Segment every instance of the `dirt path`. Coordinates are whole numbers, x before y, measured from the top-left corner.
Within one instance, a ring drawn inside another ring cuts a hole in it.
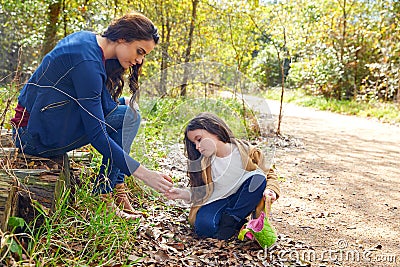
[[[281,183],[283,195],[274,205],[273,218],[278,231],[296,241],[304,244],[302,251],[292,252],[291,258],[300,255],[314,266],[400,266],[400,127],[380,123],[370,119],[348,116],[285,104],[283,122],[281,126],[281,134],[292,137],[303,145],[299,147],[281,147],[276,150],[275,162],[279,175],[285,180]],[[253,97],[246,97],[249,104],[264,112],[268,111],[265,102]],[[274,101],[268,101],[268,106],[273,115],[279,114],[279,103]]]

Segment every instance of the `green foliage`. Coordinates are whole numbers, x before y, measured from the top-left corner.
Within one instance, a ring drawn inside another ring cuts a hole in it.
[[[40,49],[39,48],[44,38],[45,22],[45,16],[38,14],[45,14],[47,2],[31,0],[25,1],[8,1],[2,0],[0,11],[0,52],[2,60],[0,62],[0,81],[5,82],[11,81],[14,77],[13,72],[20,71],[27,74],[22,77],[24,79],[31,73],[35,65],[39,62],[38,58]],[[29,62],[29,64],[20,64],[23,62]]]
[[[292,61],[287,82],[303,90],[291,90],[285,96],[285,101],[342,113],[378,118],[382,121],[400,123],[398,106],[380,101],[393,101],[399,96],[400,64],[400,29],[399,25],[400,3],[396,1],[365,1],[349,0],[331,1],[304,0],[270,1],[266,4],[255,5],[255,1],[199,1],[190,61],[216,62],[235,69],[268,87],[276,85],[280,78],[280,64],[290,57]],[[94,159],[81,179],[85,184],[76,191],[74,206],[62,201],[56,212],[45,220],[43,226],[37,228],[35,224],[24,226],[19,218],[12,217],[9,224],[14,227],[26,226],[26,232],[20,235],[12,233],[5,235],[7,253],[19,255],[23,253],[34,262],[46,266],[83,266],[114,265],[110,258],[119,258],[124,261],[122,254],[128,254],[134,245],[137,236],[138,222],[127,222],[107,212],[102,202],[91,194],[91,180],[101,165],[101,155],[91,149]],[[132,152],[136,159],[149,168],[158,169],[160,161],[168,156],[171,144],[182,143],[184,129],[188,121],[201,111],[215,112],[225,120],[239,138],[253,139],[258,133],[254,115],[237,99],[212,96],[198,84],[188,86],[189,95],[185,98],[176,98],[177,93],[165,94],[169,97],[144,96],[140,102],[143,124],[133,145]],[[58,40],[70,33],[80,30],[90,30],[101,33],[112,19],[130,10],[139,10],[154,21],[161,34],[161,44],[148,56],[143,70],[144,78],[156,75],[163,69],[183,62],[187,47],[189,23],[192,10],[192,1],[158,1],[138,0],[98,1],[72,0],[62,2],[63,6],[56,25],[57,31],[54,37]],[[0,0],[0,109],[5,128],[10,128],[9,120],[13,115],[17,95],[23,84],[41,61],[40,52],[45,39],[51,36],[45,36],[48,19],[48,6],[56,0]],[[148,190],[130,176],[127,181],[137,194],[139,208],[145,212],[148,201],[156,201],[157,194]],[[279,99],[280,92],[272,94],[267,90],[268,97]],[[234,80],[229,71],[222,80]],[[208,76],[213,77],[218,74],[210,70]],[[21,237],[27,240],[22,246]]]
[[[381,99],[385,101],[391,101],[400,96],[398,83],[399,79],[399,14],[400,3],[393,1],[302,1],[297,0],[263,7],[253,13],[253,19],[265,35],[269,37],[269,42],[277,48],[276,55],[287,53],[293,58],[288,82],[295,87],[302,88],[315,95],[321,95],[338,99]],[[259,66],[258,62],[268,62],[271,58],[269,54],[259,53],[254,65]],[[264,70],[268,69],[268,64],[264,63]],[[264,73],[258,71],[253,74],[259,75]],[[286,31],[286,37],[281,35]]]
[[[280,68],[280,63],[278,60],[276,53],[276,49],[270,45],[266,47],[258,53],[253,62],[251,66],[251,76],[256,77],[258,82],[268,87],[273,86],[279,85],[281,81]]]
[[[10,217],[8,223],[9,226],[11,226],[15,229],[17,227],[23,227],[25,223],[25,222],[22,218],[16,217]]]
[[[3,87],[0,86],[0,112],[1,116],[0,123],[0,128],[11,129],[10,119],[12,118],[14,114],[12,111],[15,106],[16,102],[17,95],[18,89],[17,89],[19,86],[13,82],[9,83]]]
[[[88,183],[77,189],[76,196],[76,201],[73,206],[68,206],[66,202],[55,211],[50,217],[44,216],[44,223],[39,227],[35,227],[35,223],[29,226],[25,229],[26,233],[17,235],[9,236],[7,245],[10,252],[15,253],[20,256],[24,252],[32,264],[35,262],[41,266],[97,266],[109,264],[117,259],[123,260],[121,254],[126,253],[129,255],[130,251],[136,240],[137,231],[139,224],[139,220],[131,221],[127,221],[118,217],[113,213],[108,211],[104,203],[98,197],[94,197],[91,193],[91,184]],[[12,217],[11,221],[14,226],[21,226],[26,223],[21,219]],[[21,241],[23,237],[23,244]]]
[[[289,0],[291,1],[272,1],[257,4],[257,1],[200,1],[197,7],[195,26],[191,49],[190,61],[211,61],[234,67],[251,78],[262,82],[265,87],[277,85],[281,74],[280,64],[290,58],[292,62],[291,70],[287,81],[295,87],[303,87],[312,94],[341,99],[359,98],[364,99],[380,99],[391,102],[400,96],[398,83],[400,79],[399,74],[400,29],[399,17],[400,5],[398,1],[364,1],[350,0],[330,1]],[[161,43],[157,49],[149,56],[143,72],[149,78],[163,69],[182,63],[187,51],[189,22],[187,18],[192,15],[192,1],[161,1],[151,2],[143,0],[133,2],[128,0],[112,1],[94,1],[75,0],[62,2],[62,9],[58,19],[56,38],[58,40],[66,35],[79,30],[90,30],[101,33],[112,19],[130,10],[139,10],[152,19],[160,30]],[[50,0],[8,1],[2,0],[0,11],[0,34],[1,60],[0,83],[5,84],[14,78],[14,71],[19,73],[16,83],[23,83],[41,61],[40,51],[44,40],[53,36],[44,36],[48,25],[48,8],[54,1]]]
[[[365,100],[377,100],[381,99],[387,101],[396,98],[396,94],[398,94],[400,81],[400,65],[396,62],[392,61],[386,64],[379,63],[367,64],[369,75],[364,78],[360,87],[360,92],[358,98]],[[400,62],[398,59],[395,60]]]
[[[332,48],[321,45],[315,48],[315,56],[307,61],[303,61],[293,62],[291,65],[290,73],[288,77],[289,81],[296,86],[300,86],[309,93],[315,95],[322,95],[328,97],[332,96],[336,91],[336,87],[339,85],[341,78],[344,74],[342,65],[336,56],[337,51]]]
[[[22,253],[22,247],[20,243],[15,235],[10,235],[8,239],[6,239],[6,242],[9,248],[11,253],[15,253],[21,257]],[[25,224],[25,222],[22,218],[16,217],[10,217],[8,221],[8,225],[12,227],[13,230],[11,232],[13,233],[17,228],[21,229]]]

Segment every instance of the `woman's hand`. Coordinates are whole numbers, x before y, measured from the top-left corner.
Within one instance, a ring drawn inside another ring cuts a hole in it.
[[[163,194],[169,199],[172,200],[181,199],[185,201],[186,202],[190,202],[191,196],[189,191],[184,189],[177,188],[173,188]]]
[[[269,189],[265,189],[264,194],[264,198],[270,198],[271,203],[275,201],[276,199],[276,194],[273,190]]]
[[[137,170],[132,174],[136,177],[143,181],[145,184],[162,193],[164,193],[170,190],[173,186],[171,177],[167,176],[169,175],[164,174],[154,171],[149,170],[141,165],[137,168]]]

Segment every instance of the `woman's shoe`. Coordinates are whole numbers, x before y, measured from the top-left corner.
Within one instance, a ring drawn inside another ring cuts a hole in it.
[[[116,205],[126,213],[131,214],[137,214],[138,212],[132,207],[129,196],[129,191],[125,184],[126,183],[116,184],[114,191],[114,196]]]
[[[125,219],[130,219],[134,220],[138,218],[141,218],[141,215],[135,214],[130,214],[126,212],[125,212],[119,208],[118,207],[114,202],[111,193],[106,193],[108,194],[100,194],[100,197],[102,201],[106,203],[106,206],[110,211],[115,213],[117,217],[119,217]]]

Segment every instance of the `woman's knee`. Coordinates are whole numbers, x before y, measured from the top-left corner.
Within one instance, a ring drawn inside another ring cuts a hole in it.
[[[141,115],[139,111],[137,110],[133,110],[128,106],[126,106],[126,109],[124,117],[124,121],[123,123],[124,127],[128,126],[139,126],[141,121]]]
[[[130,149],[131,145],[137,134],[140,126],[140,122],[141,118],[139,111],[133,111],[128,106],[124,119],[122,131],[122,143],[124,151],[128,152]]]
[[[139,128],[141,117],[139,111],[133,110],[128,106],[124,105],[119,105],[113,112],[109,114],[105,117],[105,121],[108,127],[107,126],[107,131],[110,132],[114,131],[116,129],[126,128],[129,129],[135,128]]]

